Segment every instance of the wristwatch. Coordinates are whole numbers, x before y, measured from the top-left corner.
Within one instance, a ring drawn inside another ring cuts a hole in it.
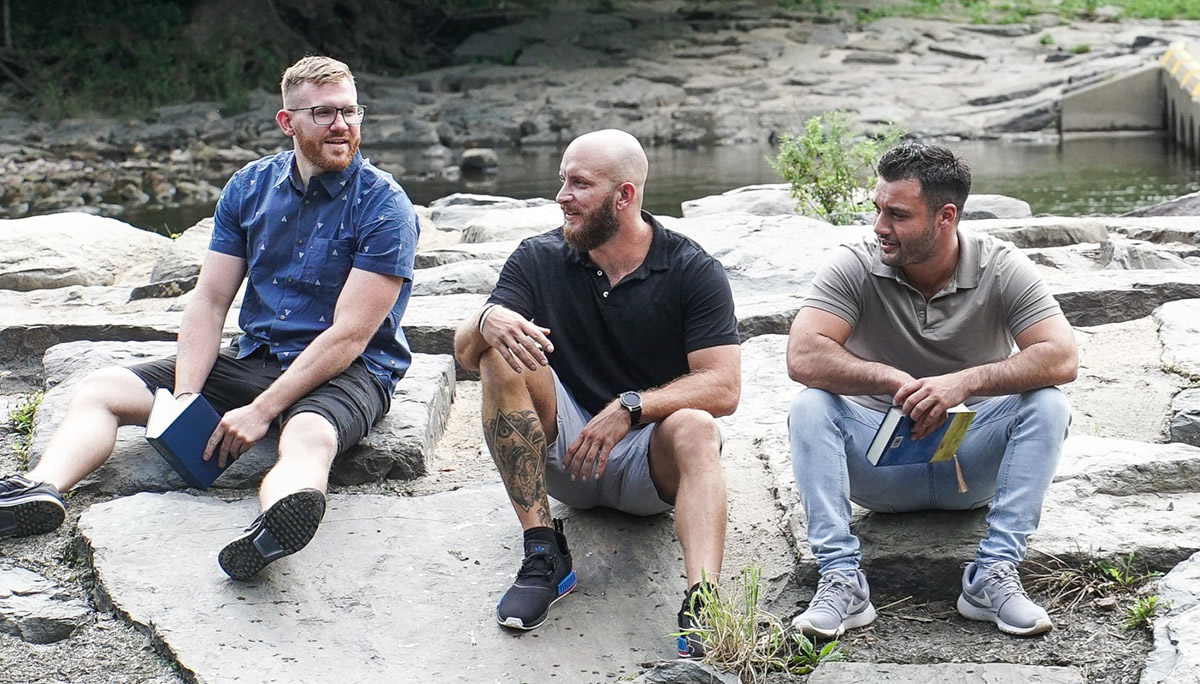
[[[640,394],[634,391],[626,391],[621,394],[619,399],[621,406],[629,412],[631,426],[639,425],[642,411],[642,400]]]

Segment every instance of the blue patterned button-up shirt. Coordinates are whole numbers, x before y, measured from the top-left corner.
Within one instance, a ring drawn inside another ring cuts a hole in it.
[[[410,293],[419,227],[409,197],[391,175],[376,168],[358,154],[344,171],[312,176],[305,191],[292,176],[294,152],[287,151],[250,163],[231,178],[218,201],[210,249],[247,260],[248,280],[238,322],[244,334],[237,340],[240,359],[265,346],[278,358],[285,369],[317,336],[331,325],[335,306],[351,267],[404,278],[405,282],[393,307],[362,353],[365,364],[390,395],[408,367],[412,357],[400,324]]]

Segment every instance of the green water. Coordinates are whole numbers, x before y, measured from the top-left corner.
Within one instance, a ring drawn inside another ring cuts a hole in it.
[[[1200,190],[1200,164],[1171,142],[1158,136],[1120,136],[1068,140],[1055,145],[977,141],[946,143],[967,159],[973,171],[973,192],[1010,195],[1027,201],[1035,214],[1067,215],[1116,214]],[[658,215],[680,216],[682,202],[748,185],[780,182],[765,159],[774,151],[767,146],[740,146],[684,150],[669,148],[648,149],[650,169],[644,206]],[[399,180],[415,203],[424,204],[459,191],[522,198],[553,198],[558,189],[559,150],[548,148],[529,151],[501,151],[499,174],[485,179],[431,180],[399,175]],[[212,206],[193,206],[168,209],[127,211],[120,219],[159,232],[180,231],[212,213]],[[405,167],[412,152],[384,150],[373,156],[377,165],[389,170]]]

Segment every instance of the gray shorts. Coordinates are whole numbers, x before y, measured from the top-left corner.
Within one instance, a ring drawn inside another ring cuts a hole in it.
[[[548,449],[546,484],[549,495],[574,508],[606,507],[641,516],[657,514],[671,509],[672,505],[662,500],[651,478],[649,470],[649,450],[651,437],[656,423],[636,427],[614,446],[610,453],[604,473],[599,479],[572,480],[561,464],[568,448],[593,416],[583,409],[554,373],[556,397],[558,438]]]
[[[339,454],[359,442],[390,409],[390,398],[366,367],[362,359],[358,357],[345,371],[319,386],[282,412],[275,422],[280,428],[298,413],[315,413],[326,419],[334,428],[337,435]],[[262,348],[241,359],[236,359],[237,347],[227,346],[221,349],[201,392],[219,414],[249,404],[284,372],[277,358]],[[152,392],[161,386],[174,391],[175,373],[175,356],[130,366],[130,370],[142,380]]]

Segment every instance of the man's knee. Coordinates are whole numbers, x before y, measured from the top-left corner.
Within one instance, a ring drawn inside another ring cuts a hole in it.
[[[839,396],[824,390],[813,388],[805,388],[796,395],[791,405],[788,416],[789,431],[794,435],[803,430],[829,418],[837,412],[841,400]]]
[[[283,427],[280,436],[280,457],[301,457],[308,456],[331,460],[336,456],[339,447],[337,429],[328,419],[318,413],[301,412],[290,418]]]
[[[1027,392],[1022,395],[1022,403],[1027,407],[1027,414],[1044,423],[1053,433],[1060,434],[1065,439],[1067,429],[1071,421],[1071,411],[1069,402],[1064,392],[1056,387],[1047,387]]]
[[[84,377],[74,391],[70,401],[72,408],[100,409],[107,411],[113,415],[123,424],[138,422],[144,422],[145,416],[141,414],[149,408],[147,404],[152,398],[152,392],[139,377],[127,368],[114,366],[93,371]]]
[[[716,421],[707,411],[689,408],[676,411],[658,424],[655,434],[662,437],[667,451],[674,459],[681,470],[690,467],[708,467],[719,463],[722,437]]]

